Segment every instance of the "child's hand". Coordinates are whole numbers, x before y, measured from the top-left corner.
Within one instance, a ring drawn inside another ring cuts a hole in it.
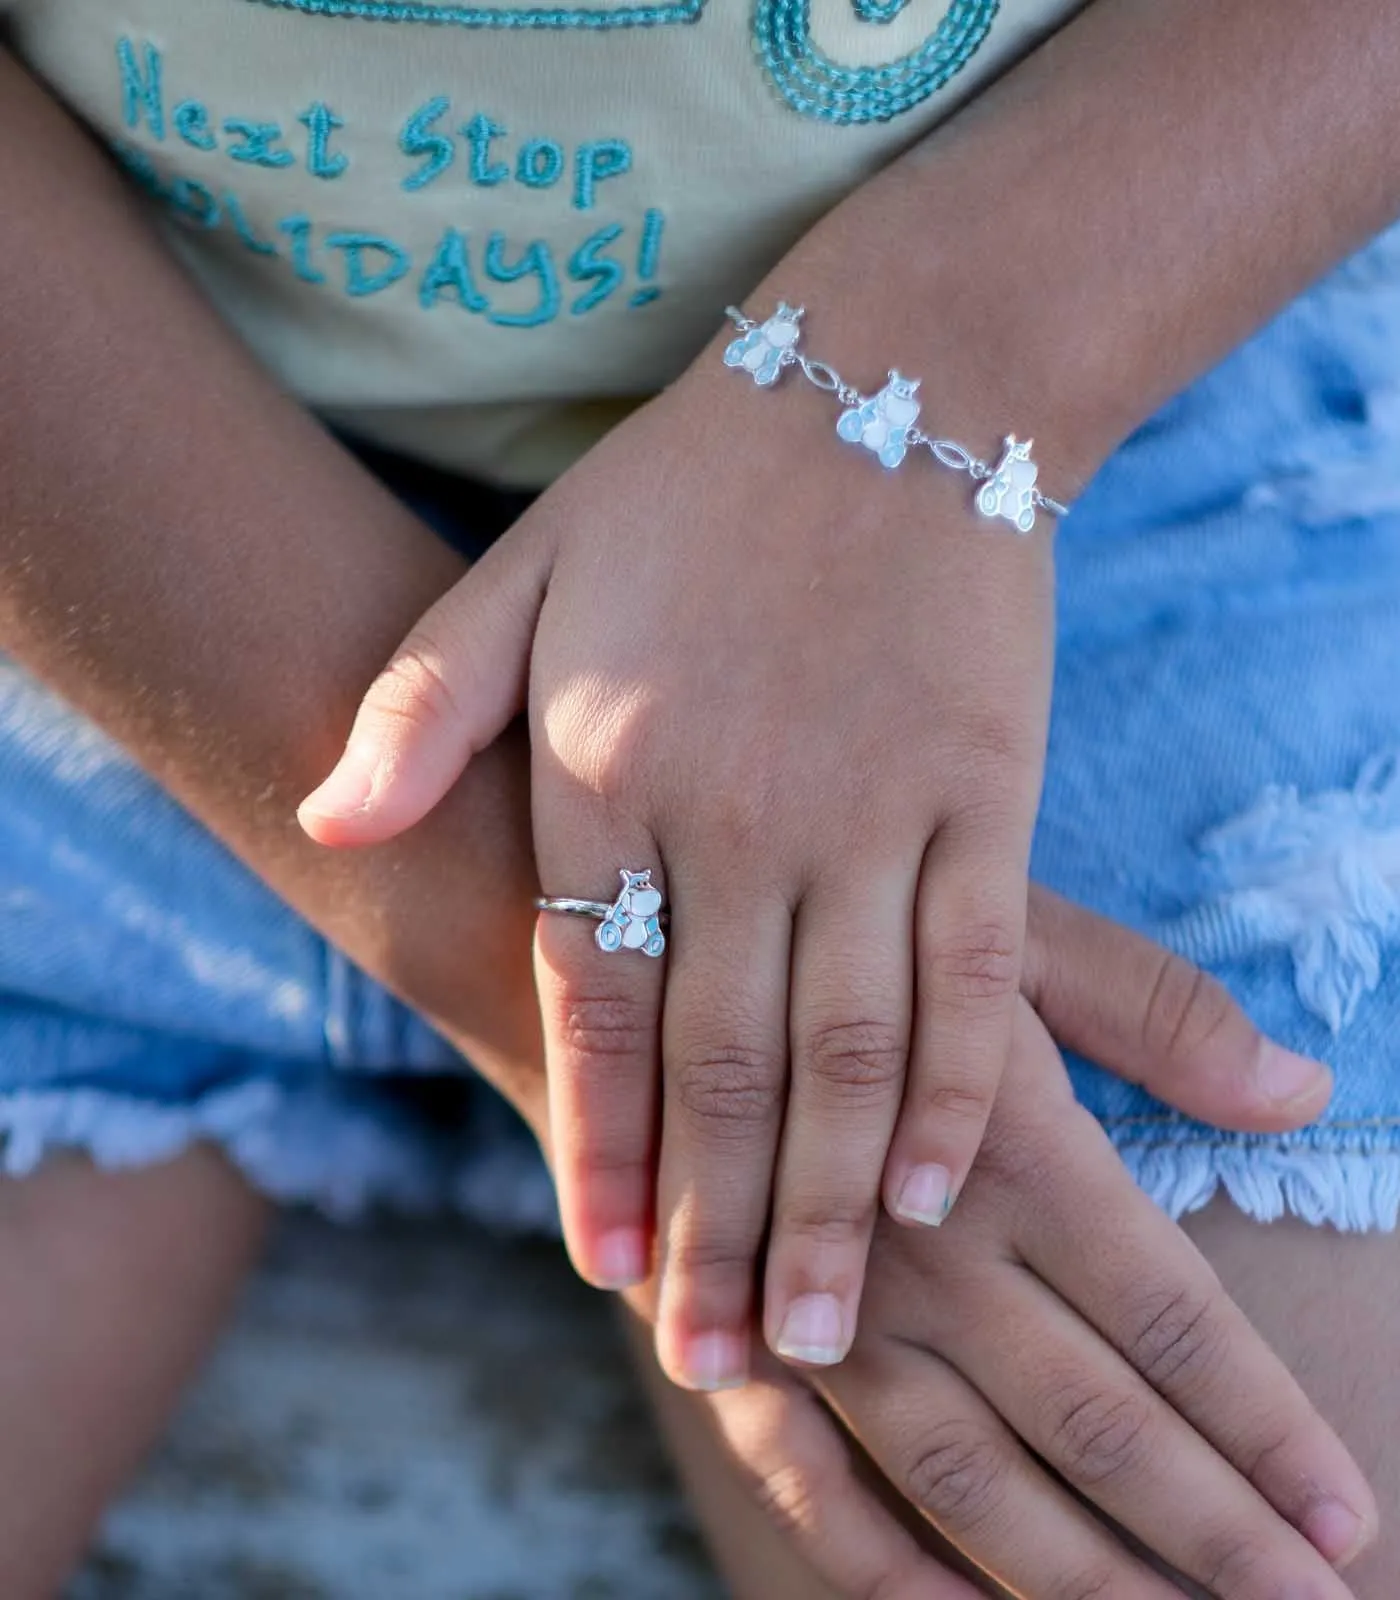
[[[652,868],[674,907],[669,967],[595,945],[595,925],[546,917],[538,944],[561,1198],[572,1255],[586,1278],[614,1286],[646,1275],[655,1182],[658,1050],[665,1056],[658,1222],[663,1251],[662,1362],[678,1381],[707,1388],[743,1379],[756,1259],[771,1219],[765,1323],[778,1353],[813,1364],[837,1362],[848,1349],[879,1195],[899,1220],[938,1225],[954,1200],[976,1152],[1006,1055],[1021,963],[1028,846],[1041,775],[1050,670],[1051,566],[1048,525],[1026,539],[975,518],[962,481],[916,461],[894,475],[840,442],[806,393],[761,394],[707,360],[571,471],[411,636],[367,698],[340,769],[302,810],[315,836],[337,844],[385,839],[419,819],[521,704],[529,662],[536,846],[544,892],[611,901],[621,868]]]
[[[906,1500],[1005,1587],[1032,1600],[1091,1593],[1167,1598],[1179,1590],[1149,1576],[1124,1541],[1085,1512],[1036,1458],[1046,1458],[1092,1503],[1224,1600],[1284,1591],[1295,1580],[1317,1597],[1346,1595],[1297,1533],[1338,1563],[1375,1527],[1375,1500],[1348,1454],[1183,1236],[1134,1185],[1094,1121],[1077,1106],[1043,1028],[1024,1009],[1013,1056],[955,1228],[939,1234],[877,1228],[855,1350],[837,1371],[801,1376],[757,1352],[749,1386],[704,1399],[763,1505],[834,1591],[936,1600],[966,1591],[933,1563],[895,1507]],[[1113,1070],[1207,1121],[1258,1132],[1280,1131],[1320,1111],[1328,1074],[1315,1067],[1313,1092],[1290,1114],[1268,1092],[1269,1047],[1218,986],[1146,941],[1033,888],[1025,970],[1046,1025]],[[881,1470],[856,1464],[833,1411]],[[813,1381],[833,1405],[813,1404]]]
[[[880,1229],[876,1235],[859,1337],[848,1362],[819,1381],[840,1416],[861,1417],[860,1439],[880,1469],[971,1559],[1019,1596],[1119,1595],[1169,1600],[1177,1586],[1156,1580],[1084,1503],[1218,1600],[1291,1595],[1346,1600],[1350,1591],[1327,1567],[1354,1557],[1376,1528],[1375,1500],[1356,1464],[1187,1238],[1136,1188],[1096,1121],[1077,1105],[1044,1028],[1022,1002],[1008,1074],[955,1227],[937,1236]]]
[[[899,1221],[938,1225],[955,1199],[977,1149],[1006,1056],[1021,965],[1028,845],[1039,790],[1049,689],[1052,579],[1048,525],[1026,539],[972,515],[965,482],[919,460],[892,474],[838,441],[807,393],[759,394],[709,357],[572,470],[416,628],[366,698],[340,767],[301,812],[308,829],[329,844],[384,840],[421,818],[522,704],[529,669],[535,837],[544,892],[611,901],[621,868],[652,869],[674,906],[669,964],[598,949],[595,925],[551,916],[539,927],[537,968],[547,1038],[557,1169],[566,1233],[580,1272],[613,1287],[647,1276],[655,1197],[663,1266],[660,1349],[670,1375],[691,1386],[716,1387],[743,1379],[756,1263],[769,1224],[765,1325],[777,1353],[812,1364],[832,1364],[849,1348],[878,1197]],[[664,1104],[657,1106],[657,1056],[665,1060]]]

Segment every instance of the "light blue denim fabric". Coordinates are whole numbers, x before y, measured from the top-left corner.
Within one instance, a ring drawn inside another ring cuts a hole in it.
[[[1222,1183],[1250,1214],[1394,1229],[1400,1204],[1400,961],[1400,504],[1400,230],[1384,236],[1157,416],[1116,454],[1063,525],[1060,536],[1060,645],[1046,789],[1034,853],[1035,877],[1214,968],[1271,1034],[1334,1065],[1339,1089],[1325,1124],[1290,1138],[1239,1138],[1202,1129],[1082,1062],[1072,1064],[1079,1096],[1105,1123],[1139,1181],[1174,1214],[1204,1203]],[[518,1125],[480,1084],[457,1127],[434,1125],[391,1091],[404,1074],[468,1071],[439,1038],[322,941],[90,727],[12,665],[0,663],[0,1124],[7,1170],[25,1172],[53,1145],[83,1144],[109,1165],[157,1159],[197,1137],[216,1138],[267,1191],[351,1215],[372,1199],[416,1207],[451,1201],[507,1224],[548,1225],[550,1193]]]
[[[1174,1214],[1204,1204],[1221,1183],[1250,1214],[1269,1219],[1288,1209],[1313,1222],[1394,1229],[1400,1204],[1400,695],[1400,229],[1389,231],[1158,415],[1115,455],[1063,525],[1059,554],[1060,650],[1045,794],[1033,859],[1034,876],[1065,894],[1154,935],[1217,973],[1273,1037],[1332,1064],[1339,1084],[1325,1124],[1287,1139],[1221,1136],[1167,1112],[1139,1091],[1079,1064],[1074,1071],[1079,1097],[1104,1120],[1139,1180]]]
[[[109,1167],[162,1159],[202,1136],[216,1140],[272,1195],[313,1199],[335,1215],[352,1215],[376,1198],[410,1210],[434,1207],[448,1197],[509,1222],[546,1223],[551,1215],[549,1191],[503,1103],[475,1079],[461,1127],[438,1127],[378,1075],[469,1074],[459,1057],[429,1027],[325,942],[129,761],[122,751],[14,665],[0,658],[0,1123],[5,1171],[24,1174],[53,1146],[85,1146]]]

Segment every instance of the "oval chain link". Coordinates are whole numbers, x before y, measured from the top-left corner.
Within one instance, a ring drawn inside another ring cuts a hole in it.
[[[797,367],[807,381],[820,391],[832,394],[845,406],[854,407],[867,403],[869,398],[847,383],[831,364],[808,356],[794,348],[784,350],[778,361],[779,368]],[[997,470],[954,440],[935,438],[916,427],[908,429],[906,440],[911,447],[927,449],[941,465],[953,471],[967,473],[974,481],[983,482],[994,477]],[[1034,506],[1061,518],[1069,514],[1069,507],[1033,488],[1029,495]],[[733,306],[728,306],[725,314],[741,333],[753,332],[764,326]]]

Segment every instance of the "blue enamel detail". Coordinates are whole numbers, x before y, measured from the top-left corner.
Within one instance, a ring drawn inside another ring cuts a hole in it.
[[[835,62],[817,47],[812,36],[810,0],[755,0],[754,45],[770,81],[787,104],[803,115],[843,126],[887,121],[916,107],[952,80],[985,42],[1000,8],[1000,0],[953,0],[933,33],[915,50],[879,65],[850,67]],[[851,0],[858,18],[879,24],[889,22],[908,0]]]
[[[636,4],[607,9],[584,6],[494,6],[420,3],[416,0],[256,0],[260,3],[315,15],[375,21],[424,23],[482,28],[605,29],[692,23],[700,18],[707,0],[670,0],[666,3]]]
[[[781,350],[767,343],[762,328],[755,328],[739,336],[726,347],[723,358],[726,366],[737,367],[744,365],[744,358],[754,351],[762,352],[762,362],[754,371],[753,377],[756,384],[767,387],[776,381],[781,369]]]

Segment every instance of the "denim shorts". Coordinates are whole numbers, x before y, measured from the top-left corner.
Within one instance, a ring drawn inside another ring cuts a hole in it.
[[[1339,1086],[1325,1122],[1293,1136],[1238,1136],[1201,1127],[1083,1062],[1070,1063],[1081,1100],[1102,1120],[1140,1184],[1174,1215],[1203,1205],[1222,1185],[1246,1212],[1266,1221],[1286,1212],[1345,1228],[1396,1228],[1400,1200],[1400,565],[1400,228],[1383,235],[1154,417],[1112,457],[1059,531],[1059,651],[1045,791],[1032,862],[1036,879],[1164,942],[1217,973],[1274,1038],[1331,1063]],[[5,1170],[25,1174],[53,1147],[82,1146],[106,1166],[161,1160],[197,1138],[215,1141],[266,1192],[350,1217],[377,1201],[415,1210],[452,1205],[506,1227],[551,1227],[551,1190],[521,1124],[426,1025],[332,949],[96,731],[15,666],[0,661],[0,1125]],[[374,463],[448,537],[461,517],[425,476]]]

